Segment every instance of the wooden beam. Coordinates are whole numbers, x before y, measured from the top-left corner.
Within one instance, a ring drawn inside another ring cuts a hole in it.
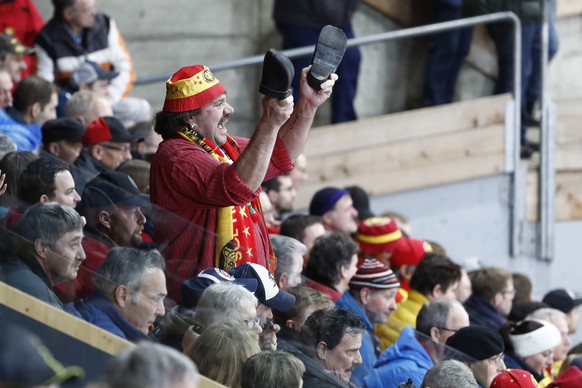
[[[296,206],[302,208],[307,206],[314,192],[325,186],[333,186],[342,187],[353,184],[361,186],[371,195],[381,195],[453,182],[502,172],[504,168],[504,127],[499,125],[482,128],[467,130],[463,132],[423,138],[405,142],[382,144],[364,149],[358,149],[348,153],[326,154],[309,160],[309,180],[298,194]]]
[[[56,308],[1,282],[0,283],[0,303],[10,308],[35,320],[49,326],[58,331],[74,338],[79,341],[96,348],[108,354],[115,355],[128,346],[131,346],[131,343],[72,315]]]
[[[448,133],[460,132],[470,128],[475,128],[504,123],[505,117],[505,106],[510,97],[506,94],[433,107],[414,110],[387,115],[351,122],[315,128],[311,131],[309,139],[305,148],[305,154],[311,159],[312,157],[341,152],[350,153],[356,149],[373,147],[379,144],[423,139]]]

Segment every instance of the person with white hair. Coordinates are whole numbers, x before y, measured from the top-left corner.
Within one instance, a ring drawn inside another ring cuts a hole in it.
[[[459,361],[455,360],[446,360],[428,370],[420,388],[447,388],[452,387],[475,388],[479,387],[470,369],[466,365]]]
[[[127,349],[111,360],[105,371],[104,380],[108,388],[141,388],[146,387],[169,388],[197,388],[200,380],[197,367],[188,357],[169,347],[151,342],[143,341],[136,346]]]

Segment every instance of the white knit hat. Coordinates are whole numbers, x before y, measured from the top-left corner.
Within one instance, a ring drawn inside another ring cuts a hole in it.
[[[544,325],[537,329],[525,334],[509,334],[509,338],[514,348],[516,354],[522,358],[534,355],[552,349],[561,343],[561,335],[556,326],[545,320],[531,319],[530,321],[534,321]],[[527,321],[522,321],[521,324]]]

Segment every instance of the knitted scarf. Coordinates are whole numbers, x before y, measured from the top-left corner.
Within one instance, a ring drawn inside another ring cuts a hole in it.
[[[258,196],[251,201],[243,205],[218,208],[218,213],[216,226],[215,257],[215,266],[227,271],[245,262],[260,263],[256,246],[256,241],[253,229],[253,224],[261,219],[261,226],[265,225]],[[176,133],[181,137],[199,146],[212,157],[222,163],[231,163],[237,160],[240,154],[239,145],[233,137],[227,135],[227,142],[220,148],[208,139],[203,137],[191,128],[185,126]],[[269,264],[273,269],[277,262],[269,241]]]

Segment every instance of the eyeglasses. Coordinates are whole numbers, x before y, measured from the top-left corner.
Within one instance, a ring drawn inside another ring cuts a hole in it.
[[[121,147],[117,147],[112,145],[106,144],[100,144],[100,146],[101,146],[108,149],[119,151],[123,153],[125,153],[130,152],[131,148],[129,146]]]
[[[260,317],[256,316],[254,317],[249,317],[243,320],[243,322],[245,322],[249,328],[253,328],[255,324],[260,326]]]
[[[438,330],[444,331],[448,331],[454,333],[455,333],[459,330],[455,330],[444,327],[437,327]]]

